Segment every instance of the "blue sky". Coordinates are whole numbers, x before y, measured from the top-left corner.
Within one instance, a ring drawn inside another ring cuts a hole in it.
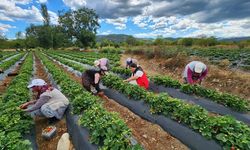
[[[186,1],[180,0],[0,0],[0,34],[10,39],[15,39],[15,34],[19,31],[25,33],[25,29],[31,24],[42,24],[43,22],[40,10],[40,4],[45,3],[46,4],[53,24],[57,24],[58,10],[76,10],[82,7],[87,7],[96,10],[96,13],[99,15],[101,28],[98,30],[98,34],[102,35],[109,34],[127,34],[143,38],[154,38],[158,36],[169,37],[205,37],[203,36],[227,37],[250,36],[250,0],[184,0]]]

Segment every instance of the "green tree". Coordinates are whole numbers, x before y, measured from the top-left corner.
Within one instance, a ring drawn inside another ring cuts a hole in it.
[[[183,39],[179,39],[177,42],[178,45],[188,46],[192,46],[193,42],[193,39],[191,38],[181,38]]]
[[[94,10],[93,9],[89,9],[85,7],[75,11],[61,12],[59,12],[59,23],[60,27],[62,27],[65,32],[71,39],[72,40],[75,38],[80,42],[82,46],[86,48],[86,47],[95,45],[95,41],[96,33],[97,30],[100,26],[98,22],[98,17]]]
[[[41,4],[41,11],[43,18],[44,25],[37,25],[37,26],[32,24],[28,27],[26,29],[26,46],[29,48],[33,48],[39,46],[39,47],[48,48],[53,47],[53,27],[49,25],[50,23],[50,18],[48,12],[47,7],[45,4]]]
[[[59,26],[54,26],[52,29],[52,38],[53,42],[52,45],[53,43],[53,48],[66,47],[72,46],[72,43],[67,35],[67,34],[64,33],[62,28]]]
[[[154,42],[154,45],[159,45],[157,46],[161,45],[164,45],[164,39],[160,37],[157,37]]]
[[[39,26],[31,25],[30,27],[26,28],[26,36],[28,40],[31,40],[28,42],[26,42],[32,45],[28,46],[29,48],[30,46],[33,47],[34,45],[45,48],[49,48],[53,46],[52,45],[53,40],[52,42],[51,30],[52,30],[50,26]]]
[[[193,45],[206,46],[213,46],[219,43],[217,42],[216,38],[212,37],[208,37],[210,38],[205,38],[193,39]]]
[[[133,36],[129,36],[126,38],[126,42],[128,45],[135,46],[137,42],[136,38],[133,37]]]
[[[26,28],[26,41],[25,41],[27,49],[28,48],[34,48],[39,46],[38,35],[38,27],[32,24],[30,26]]]
[[[0,48],[2,49],[6,48],[7,39],[4,37],[5,36],[0,33]]]
[[[45,26],[49,26],[50,22],[50,18],[48,12],[46,4],[41,4],[41,12],[44,20],[44,24]]]
[[[112,40],[111,42],[109,39],[102,39],[101,44],[100,43],[101,48],[104,47],[109,46],[109,48],[112,44]]]

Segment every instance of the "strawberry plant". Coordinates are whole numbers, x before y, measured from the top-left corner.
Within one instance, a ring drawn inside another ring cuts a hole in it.
[[[151,112],[165,115],[175,120],[180,123],[182,123],[188,126],[202,135],[207,138],[216,140],[226,149],[229,147],[233,146],[240,149],[249,149],[250,139],[250,129],[247,125],[228,116],[210,116],[206,110],[199,106],[188,104],[180,100],[172,98],[165,94],[156,94],[149,92],[140,87],[136,87],[139,89],[135,94],[130,94],[131,98],[137,99],[140,98],[149,104]],[[112,75],[107,75],[104,80],[104,84],[109,87],[116,89],[126,95],[127,95],[126,91],[131,89],[135,86],[124,82],[116,76]],[[231,138],[220,138],[222,134],[226,136]],[[195,89],[190,88],[190,92],[191,91]],[[230,136],[234,134],[236,136]]]
[[[137,85],[130,85],[130,87],[129,88],[125,87],[123,83],[119,81],[122,80],[117,76],[111,75],[107,75],[103,77],[102,80],[104,84],[115,89],[116,89],[121,92],[128,96],[133,98],[137,100],[144,99],[146,95],[143,93],[145,93],[145,89],[140,88],[139,89]]]
[[[140,87],[123,82],[119,77],[112,75],[108,75],[103,78],[103,83],[107,86],[111,88],[115,89],[133,99],[144,100],[149,104],[151,112],[165,115],[175,120],[180,123],[184,124],[188,126],[192,129],[198,132],[202,135],[207,138],[216,140],[226,149],[233,147],[240,149],[249,149],[250,136],[249,127],[245,124],[241,122],[237,121],[233,118],[228,116],[210,116],[207,111],[199,106],[188,104],[178,99],[172,98],[165,94],[159,94],[157,95],[151,92],[149,92]],[[197,86],[190,86],[182,85],[177,82],[172,82],[169,78],[164,81],[165,84],[172,86],[176,88],[180,88],[187,92],[191,94],[195,94],[206,95],[212,98],[217,98],[219,104],[221,101],[225,104],[220,98],[219,100],[220,95],[218,92],[211,90],[201,89]],[[96,136],[93,140],[99,141],[105,136],[104,132],[97,132],[92,133]],[[90,120],[81,118],[82,124],[86,123],[90,126],[98,126],[99,122],[95,123],[84,122],[83,120],[88,121]],[[159,84],[161,84],[161,77],[158,77]],[[91,105],[99,110],[99,106]],[[93,116],[94,112],[93,112],[88,115]],[[230,136],[233,138],[225,138]],[[103,120],[101,123],[106,123]],[[236,97],[231,97],[233,99]],[[225,96],[230,97],[229,95]]]
[[[30,143],[28,140],[24,140],[22,136],[23,134],[27,134],[30,130],[30,128],[33,123],[33,121],[31,117],[19,109],[18,106],[26,101],[30,98],[29,91],[27,88],[27,85],[31,77],[32,73],[33,65],[32,54],[29,54],[25,61],[24,62],[19,72],[19,75],[15,77],[9,85],[7,90],[2,96],[1,102],[0,105],[0,149],[30,149]]]
[[[11,52],[13,53],[9,52],[7,53],[1,55],[3,55],[0,59],[0,61],[2,61],[8,58],[17,54],[16,52]]]
[[[249,109],[249,102],[246,100],[237,96],[227,93],[220,93],[214,90],[208,89],[205,88],[197,85],[193,86],[193,85],[192,85],[185,84],[181,85],[181,91],[188,94],[195,94],[199,96],[206,97],[214,101],[223,105],[231,108],[238,111],[248,111]]]
[[[180,88],[182,92],[189,94],[194,94],[199,96],[208,98],[218,103],[231,108],[237,111],[247,111],[250,109],[248,100],[244,99],[234,95],[226,93],[222,93],[215,90],[209,89],[203,87],[198,85],[182,84],[177,81],[179,80],[174,80],[171,78],[167,76],[155,76],[150,78],[153,82],[159,85],[163,85],[167,87]]]
[[[129,76],[133,73],[128,69],[127,69],[120,67],[113,67],[111,70],[112,72],[125,75],[128,76]]]
[[[80,119],[80,124],[90,130],[91,138],[90,140],[94,143],[99,145],[103,149],[114,149],[112,148],[121,149],[142,149],[139,145],[131,145],[130,141],[125,136],[131,137],[131,132],[124,122],[124,121],[119,118],[117,114],[106,111],[103,107],[100,99],[95,96],[84,90],[80,84],[73,80],[54,64],[50,61],[43,55],[39,54],[39,56],[48,70],[52,75],[54,80],[61,86],[62,92],[66,94],[69,98],[73,107],[73,112],[79,114],[83,114]]]
[[[0,63],[0,67],[3,71],[7,69],[13,65],[24,56],[24,54],[20,54],[14,57],[9,60],[6,61],[1,64]]]
[[[174,80],[170,77],[166,76],[164,78],[160,76],[154,76],[149,78],[153,81],[155,81],[153,82],[159,85],[163,85],[167,87],[180,88],[181,85],[178,80]]]

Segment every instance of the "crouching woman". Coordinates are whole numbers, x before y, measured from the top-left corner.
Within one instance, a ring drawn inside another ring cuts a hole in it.
[[[40,79],[34,79],[30,85],[27,87],[32,89],[32,92],[37,92],[37,96],[36,100],[34,100],[24,103],[19,107],[25,111],[30,113],[32,117],[39,116],[43,116],[47,118],[56,119],[62,119],[63,116],[65,111],[69,104],[69,100],[57,89],[48,85],[44,80]]]

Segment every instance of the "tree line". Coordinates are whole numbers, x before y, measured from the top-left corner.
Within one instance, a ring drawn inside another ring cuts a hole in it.
[[[41,11],[43,18],[43,25],[38,25],[30,24],[30,26],[26,28],[24,37],[21,36],[21,32],[16,33],[16,40],[10,40],[0,35],[0,48],[14,48],[19,49],[26,48],[26,49],[39,47],[46,48],[50,48],[55,49],[61,47],[68,47],[72,46],[85,47],[91,47],[95,45],[95,39],[97,30],[100,26],[98,22],[98,16],[93,9],[89,9],[85,7],[74,11],[73,10],[65,11],[63,10],[58,12],[59,16],[58,21],[58,25],[51,25],[50,19],[47,8],[46,4],[41,4]]]

